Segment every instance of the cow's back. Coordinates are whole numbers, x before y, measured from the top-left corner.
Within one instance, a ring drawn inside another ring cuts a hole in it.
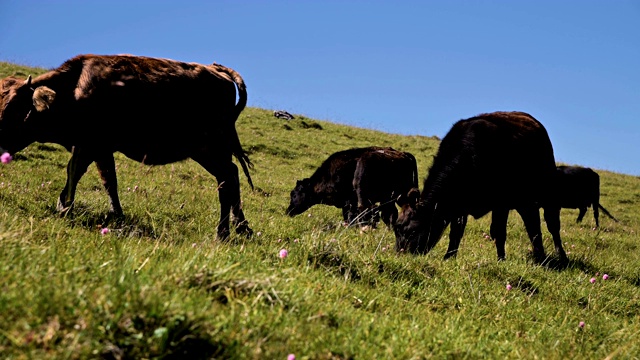
[[[221,125],[236,120],[228,118],[233,115],[236,99],[236,89],[233,81],[211,67],[195,63],[188,63],[171,60],[128,55],[81,55],[67,61],[57,69],[34,80],[34,85],[64,82],[64,86],[49,86],[57,89],[57,96],[66,101],[65,107],[73,106],[73,114],[79,114],[74,125],[79,131],[99,131],[103,134],[117,128],[120,136],[143,134],[161,136],[169,135],[173,138],[183,135],[192,135],[196,129],[203,131],[219,129]],[[164,122],[167,122],[173,126],[159,126]],[[171,131],[166,133],[168,127]]]
[[[385,202],[398,197],[399,195],[408,193],[410,189],[418,187],[417,174],[417,166],[415,158],[412,154],[406,152],[398,151],[392,148],[376,148],[363,154],[358,160],[353,179],[353,187],[363,195],[374,203],[379,202]]]
[[[424,200],[439,202],[456,209],[462,208],[467,212],[477,217],[485,214],[495,207],[515,208],[522,204],[548,201],[551,196],[549,192],[552,185],[556,169],[552,146],[546,131],[538,121],[528,114],[519,112],[496,112],[458,121],[443,139],[425,183],[422,196]]]

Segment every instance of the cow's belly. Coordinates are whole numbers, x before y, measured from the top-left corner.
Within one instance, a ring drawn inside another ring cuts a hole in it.
[[[189,153],[183,149],[176,149],[168,145],[166,148],[142,147],[121,147],[116,150],[120,152],[131,159],[148,165],[162,165],[180,161],[190,158]]]

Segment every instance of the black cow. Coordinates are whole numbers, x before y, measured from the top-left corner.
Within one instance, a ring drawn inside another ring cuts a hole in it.
[[[397,217],[396,198],[418,184],[416,160],[412,154],[395,150],[389,147],[367,147],[363,148],[354,148],[334,153],[326,159],[310,178],[298,180],[290,195],[290,204],[287,210],[287,215],[294,216],[300,214],[316,204],[330,205],[342,209],[343,220],[349,224],[360,223],[369,223],[374,226],[377,219],[371,214],[375,212],[377,203],[383,222],[389,226],[393,225]]]
[[[59,197],[57,209],[62,212],[69,211],[73,204],[77,184],[91,163],[95,162],[110,200],[110,213],[122,214],[118,193],[113,153],[119,151],[131,159],[150,165],[168,164],[190,158],[196,161],[215,177],[220,185],[219,191],[221,215],[216,235],[225,239],[229,234],[229,214],[231,210],[237,233],[252,233],[241,208],[238,171],[231,157],[236,156],[253,188],[248,169],[252,164],[241,146],[235,127],[236,120],[246,105],[247,95],[244,81],[236,71],[218,64],[206,65],[130,55],[79,55],[65,62],[59,67],[33,79],[4,78],[0,86],[0,146],[12,154],[35,142],[59,143],[72,153],[67,168],[67,182]],[[236,86],[239,100],[236,105]]]
[[[561,208],[579,209],[579,214],[576,223],[581,222],[588,208],[592,206],[596,225],[599,228],[599,209],[616,222],[619,221],[613,217],[599,202],[600,192],[600,179],[598,174],[590,168],[575,166],[563,166],[557,166],[558,176],[558,183],[559,189],[558,194]]]
[[[424,183],[422,195],[415,189],[399,200],[402,210],[395,227],[396,239],[396,250],[422,254],[429,252],[437,243],[447,225],[451,224],[449,245],[445,258],[456,256],[469,214],[477,219],[492,211],[491,237],[495,240],[498,259],[505,259],[506,224],[510,209],[515,209],[522,217],[533,247],[533,255],[540,263],[546,259],[541,235],[539,208],[543,206],[545,220],[554,240],[556,252],[561,261],[567,261],[560,237],[560,206],[553,202],[554,181],[556,166],[551,142],[543,125],[530,115],[522,112],[496,112],[480,115],[456,122],[443,139]]]

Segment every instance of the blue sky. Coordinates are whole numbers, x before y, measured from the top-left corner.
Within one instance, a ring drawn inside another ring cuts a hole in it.
[[[393,133],[444,136],[456,120],[495,110],[518,110],[531,113],[547,127],[559,162],[640,176],[640,2],[629,0],[595,1],[591,0],[445,1],[281,1],[277,0],[251,1],[64,1],[1,0],[0,11],[0,60],[53,69],[70,57],[83,53],[111,54],[126,53],[206,63],[217,62],[238,70],[248,85],[249,106],[286,111],[318,119]]]

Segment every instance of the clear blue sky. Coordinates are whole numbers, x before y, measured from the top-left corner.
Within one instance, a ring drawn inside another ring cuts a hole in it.
[[[1,0],[0,5],[0,60],[51,68],[80,53],[127,53],[206,63],[217,62],[238,70],[247,82],[250,106],[289,112],[323,120],[394,133],[444,136],[456,120],[495,110],[518,110],[531,113],[547,127],[559,162],[640,176],[640,1],[631,0],[397,1],[278,1],[214,1],[63,1]]]

